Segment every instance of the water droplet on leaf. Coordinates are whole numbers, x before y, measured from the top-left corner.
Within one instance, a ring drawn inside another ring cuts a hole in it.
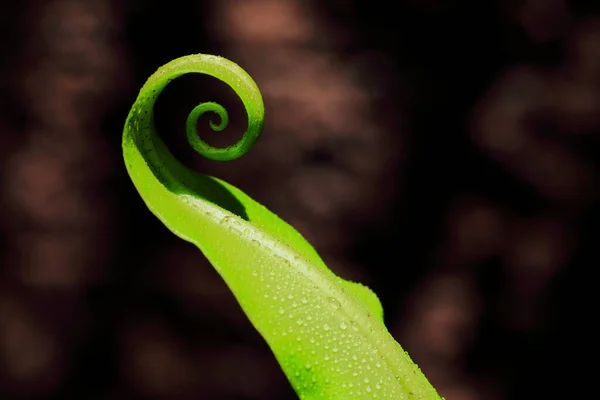
[[[335,309],[337,309],[341,307],[341,305],[339,301],[333,297],[329,297],[328,300],[329,304]]]

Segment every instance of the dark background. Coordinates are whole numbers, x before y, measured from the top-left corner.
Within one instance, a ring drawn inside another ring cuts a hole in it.
[[[265,131],[255,148],[239,160],[223,163],[204,160],[186,147],[183,127],[187,113],[197,102],[215,99],[231,109],[228,133],[199,132],[214,144],[225,145],[238,139],[246,121],[239,102],[229,89],[205,77],[189,76],[176,81],[162,94],[155,113],[162,136],[188,166],[236,184],[300,230],[337,274],[368,284],[381,296],[389,329],[447,400],[582,398],[595,393],[596,310],[592,272],[598,266],[599,206],[597,186],[600,139],[600,2],[555,0],[471,1],[448,0],[376,1],[225,0],[201,1],[32,0],[3,2],[0,11],[0,398],[71,399],[296,399],[276,362],[223,283],[198,250],[170,234],[145,207],[126,174],[121,155],[121,127],[141,85],[156,68],[174,58],[191,53],[220,54],[237,62],[253,76],[263,93],[267,110]]]

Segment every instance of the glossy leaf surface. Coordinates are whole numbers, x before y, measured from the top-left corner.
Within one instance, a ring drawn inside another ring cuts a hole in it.
[[[131,179],[149,209],[177,236],[196,245],[209,260],[228,286],[251,322],[267,342],[299,397],[306,400],[329,399],[439,399],[438,395],[418,368],[384,327],[381,304],[373,292],[360,284],[342,280],[330,271],[310,244],[292,227],[235,187],[219,179],[194,172],[177,161],[158,136],[153,123],[153,106],[162,89],[172,80],[186,73],[201,73],[210,75],[227,83],[241,98],[248,114],[248,129],[240,141],[230,148],[214,149],[197,137],[196,126],[199,116],[208,111],[218,113],[220,124],[211,123],[212,129],[221,130],[227,125],[227,113],[219,104],[203,103],[193,110],[187,122],[188,139],[196,150],[211,159],[226,160],[241,157],[254,143],[261,132],[264,116],[264,107],[261,95],[253,80],[237,64],[220,57],[205,55],[192,55],[177,59],[160,68],[145,84],[131,110],[124,127],[123,144],[124,160]]]

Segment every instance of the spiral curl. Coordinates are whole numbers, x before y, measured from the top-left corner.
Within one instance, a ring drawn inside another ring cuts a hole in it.
[[[144,153],[147,162],[152,165],[163,164],[151,155],[155,147],[162,145],[160,139],[154,137],[155,130],[153,122],[153,107],[158,96],[167,84],[178,77],[190,73],[199,73],[211,76],[222,81],[233,89],[243,103],[248,117],[248,126],[240,140],[231,146],[223,148],[217,148],[210,145],[199,137],[197,129],[198,120],[205,112],[214,112],[220,119],[218,124],[210,120],[209,125],[215,131],[221,131],[227,127],[229,119],[226,109],[218,103],[210,102],[204,102],[195,107],[187,117],[186,126],[187,139],[192,148],[201,155],[212,160],[225,161],[236,159],[247,153],[261,134],[264,118],[264,105],[261,94],[255,82],[239,65],[222,57],[202,54],[197,54],[178,58],[159,68],[147,81],[142,88],[135,103],[130,112],[125,126],[123,144],[124,150],[131,141]]]

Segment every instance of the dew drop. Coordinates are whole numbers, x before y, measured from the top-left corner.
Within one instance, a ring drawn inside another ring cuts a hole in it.
[[[296,322],[297,324],[301,326],[304,323],[302,319],[298,319]]]
[[[278,313],[282,315],[286,312],[285,311],[281,306],[278,310]]]
[[[359,330],[358,325],[355,321],[351,321],[351,326],[354,331],[358,331]]]
[[[326,331],[329,331],[330,329],[329,325],[326,323],[323,325],[323,329]]]
[[[337,309],[341,307],[341,306],[340,302],[336,299],[332,297],[329,297],[328,300],[329,304],[335,309]]]
[[[343,330],[346,330],[347,329],[347,325],[346,323],[342,321],[340,324],[340,328]]]

